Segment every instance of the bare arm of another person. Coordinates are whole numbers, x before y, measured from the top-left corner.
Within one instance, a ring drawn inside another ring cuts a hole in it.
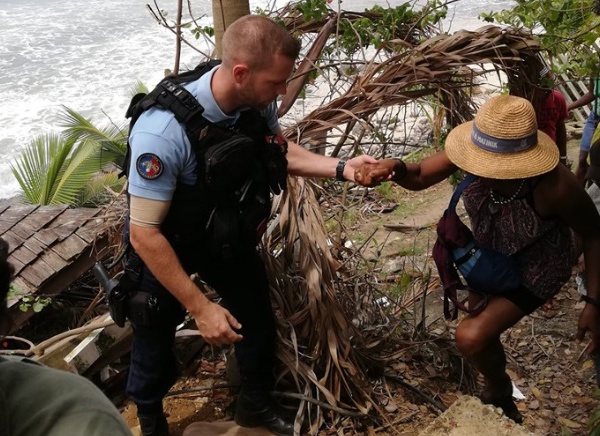
[[[229,344],[242,340],[242,336],[236,333],[231,327],[238,329],[242,327],[229,311],[219,305],[208,300],[187,274],[179,261],[175,252],[168,241],[161,232],[158,225],[136,224],[134,217],[130,225],[130,240],[133,247],[156,278],[189,312],[194,318],[199,331],[202,336],[209,344]],[[131,195],[131,209],[133,214],[145,208],[139,205],[146,200]],[[168,208],[171,202],[160,202],[150,200],[155,208]],[[167,211],[163,210],[155,213],[160,216],[165,216]]]
[[[288,163],[288,172],[292,175],[306,177],[317,177],[332,178],[336,176],[336,169],[339,159],[320,155],[312,152],[291,141],[288,141],[288,152],[286,156]],[[355,181],[355,170],[365,163],[376,163],[378,160],[366,155],[361,155],[347,160],[343,173],[345,180],[351,181]]]
[[[444,180],[459,169],[447,158],[446,152],[442,151],[424,159],[418,163],[406,163],[398,159],[386,159],[379,161],[376,165],[368,164],[364,165],[357,172],[357,181],[366,186],[374,186],[390,178],[399,185],[407,189],[416,191],[425,189]]]
[[[594,89],[594,84],[595,78],[591,77],[588,83],[588,91],[582,96],[568,106],[569,111],[573,110],[591,103],[595,100]]]
[[[564,165],[559,165],[550,173],[544,177],[534,192],[534,199],[536,210],[544,217],[558,216],[568,224],[581,238],[585,264],[585,272],[588,296],[595,300],[600,302],[600,216],[592,200],[571,172]],[[586,333],[590,332],[592,342],[586,351],[592,354],[600,344],[600,308],[592,304],[586,303],[579,317],[577,336],[578,341],[584,339]]]

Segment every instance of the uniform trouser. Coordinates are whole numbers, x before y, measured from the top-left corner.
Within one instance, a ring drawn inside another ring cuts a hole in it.
[[[198,255],[200,277],[218,292],[223,304],[242,325],[241,333],[244,339],[234,345],[243,384],[255,386],[263,386],[266,390],[271,388],[274,359],[275,329],[275,320],[269,297],[269,289],[265,268],[256,251],[252,250],[245,255],[227,262],[213,260],[204,255]],[[160,285],[147,269],[143,270],[140,288],[157,296],[159,309],[155,313],[151,327],[134,326],[131,362],[126,394],[137,404],[139,413],[156,413],[162,410],[162,399],[176,380],[177,370],[173,349],[175,328],[182,321],[183,312],[177,300]]]

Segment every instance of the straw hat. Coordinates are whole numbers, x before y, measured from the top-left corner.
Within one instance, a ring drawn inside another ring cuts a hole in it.
[[[548,172],[557,166],[559,159],[558,147],[548,135],[537,129],[536,115],[533,106],[525,99],[514,96],[499,96],[492,98],[482,105],[476,115],[475,120],[459,125],[450,132],[445,143],[445,150],[448,157],[455,165],[467,172],[481,177],[499,179],[515,179],[531,177]]]

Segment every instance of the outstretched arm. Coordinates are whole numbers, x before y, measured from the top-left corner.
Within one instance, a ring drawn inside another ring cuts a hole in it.
[[[403,187],[410,190],[422,190],[440,182],[448,177],[458,169],[448,158],[445,152],[441,151],[432,156],[426,158],[418,163],[406,163],[398,159],[385,159],[374,165],[368,164],[357,170],[357,181],[367,186],[373,186],[387,180],[391,173],[391,180]]]
[[[334,178],[336,175],[336,167],[341,159],[324,156],[314,153],[306,149],[291,141],[288,141],[288,151],[286,156],[288,163],[288,172],[292,175],[306,177],[311,177]],[[344,180],[355,181],[355,170],[365,163],[376,163],[378,160],[366,155],[360,155],[347,161],[343,171]]]
[[[594,78],[590,78],[588,85],[588,92],[586,93],[574,102],[569,105],[568,108],[569,111],[586,105],[594,101],[595,100],[594,89]]]

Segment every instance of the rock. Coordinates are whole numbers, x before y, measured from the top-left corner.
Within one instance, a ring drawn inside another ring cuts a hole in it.
[[[419,436],[471,436],[475,435],[498,436],[533,436],[526,428],[515,423],[500,413],[500,409],[484,404],[477,398],[469,396],[463,396],[458,398],[444,413],[434,420]]]

